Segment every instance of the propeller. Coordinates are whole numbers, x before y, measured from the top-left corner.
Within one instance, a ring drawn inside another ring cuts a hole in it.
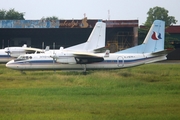
[[[53,58],[53,64],[54,64],[57,58],[56,54],[54,50],[55,50],[55,43],[53,43],[53,51],[52,55],[49,56],[52,58]]]
[[[53,67],[56,60],[56,54],[54,50],[55,50],[55,41],[53,44]],[[55,68],[54,71],[55,73]]]
[[[10,53],[11,53],[9,48],[9,39],[8,41],[8,47],[6,48],[5,49],[6,54],[7,52],[8,57],[10,57]]]
[[[53,54],[49,57],[53,58],[53,64],[54,64],[57,58],[56,54],[53,50]]]
[[[53,64],[55,61],[55,50],[54,52],[55,48],[55,41],[53,44]]]
[[[10,56],[10,52],[9,47],[7,48],[5,48],[5,52],[6,52],[8,56]]]
[[[9,39],[8,41],[8,51],[7,49],[8,58],[10,58],[10,54],[9,43]]]

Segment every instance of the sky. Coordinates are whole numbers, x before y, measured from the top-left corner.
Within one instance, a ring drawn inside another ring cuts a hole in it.
[[[141,25],[146,22],[147,17],[147,13],[149,9],[157,6],[162,7],[169,11],[168,15],[170,16],[174,16],[176,20],[178,20],[177,24],[175,25],[180,25],[180,0],[1,0],[0,7],[0,9],[3,9],[8,10],[12,8],[21,13],[25,13],[25,16],[24,16],[26,20],[39,20],[43,17],[50,17],[55,16],[59,18],[60,19],[83,19],[85,15],[88,19],[89,19],[118,20],[139,20],[139,25]]]

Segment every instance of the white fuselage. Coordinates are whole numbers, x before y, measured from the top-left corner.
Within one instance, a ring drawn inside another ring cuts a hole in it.
[[[44,52],[46,51],[36,48],[27,47],[27,45],[25,44],[21,47],[7,47],[3,49],[0,49],[0,63],[4,63],[16,58],[20,56],[21,55],[23,55],[27,53],[37,53]]]
[[[0,49],[0,63],[5,63],[13,59],[13,58],[4,51],[4,49]]]
[[[19,70],[39,70],[50,69],[57,70],[55,69],[64,70],[83,70],[85,66],[87,70],[92,69],[115,69],[119,68],[130,67],[148,63],[164,60],[166,60],[166,55],[160,56],[153,56],[150,54],[149,53],[145,54],[122,54],[112,53],[108,56],[110,57],[104,57],[104,60],[101,62],[96,62],[88,64],[78,64],[71,62],[73,63],[64,63],[58,62],[51,57],[52,54],[46,54],[43,53],[39,54],[29,54],[22,56],[25,58],[22,58],[14,60],[9,61],[6,65],[6,67]],[[68,59],[71,59],[72,60],[76,58],[71,54],[62,55],[60,53],[58,56],[58,59],[63,59],[68,61]],[[97,55],[102,56],[105,54],[100,53]]]
[[[25,54],[26,54],[26,52],[23,47],[7,47],[3,49],[0,49],[0,63],[5,63],[13,59],[14,59],[20,55]]]

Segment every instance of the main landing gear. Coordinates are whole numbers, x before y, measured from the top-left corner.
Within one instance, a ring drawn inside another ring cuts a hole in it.
[[[26,75],[26,72],[22,70],[20,71],[22,75],[23,74]]]
[[[83,74],[86,75],[86,64],[83,64]]]

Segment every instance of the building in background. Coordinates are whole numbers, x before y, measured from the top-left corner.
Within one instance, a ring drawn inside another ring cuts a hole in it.
[[[176,40],[169,41],[170,43],[171,41],[171,43],[175,48],[175,50],[168,54],[167,58],[170,60],[180,60],[180,25],[174,25],[172,26],[171,26],[167,28],[166,27],[166,32],[170,34],[170,37],[172,37],[176,39]]]
[[[100,21],[97,19],[89,19],[85,18],[80,20],[75,19],[69,20],[54,20],[50,21],[40,20],[0,20],[0,47],[3,48],[9,46],[21,46],[26,43],[28,46],[45,49],[45,46],[50,46],[51,49],[59,49],[61,46],[66,47],[72,46],[86,41],[88,38],[91,32],[97,21]],[[112,53],[121,50],[134,46],[138,45],[138,20],[100,20],[106,23],[106,46]],[[171,26],[167,28],[166,27],[166,32],[170,34],[170,36],[177,39],[177,41],[171,41],[176,50],[171,53],[168,55],[168,59],[180,59],[180,25],[175,25],[177,26]],[[139,26],[142,27],[144,26]]]
[[[27,44],[28,46],[40,48],[44,48],[46,46],[50,46],[52,50],[53,49],[59,49],[61,46],[66,47],[72,46],[86,41],[88,38],[91,32],[97,21],[100,21],[97,19],[89,19],[85,18],[81,20],[74,20],[76,19],[68,20],[57,20],[53,21],[35,20],[0,20],[0,46],[4,47],[11,46],[22,46],[23,44]],[[112,51],[110,52],[115,52],[119,50],[121,50],[137,45],[138,41],[138,20],[100,20],[106,23],[106,47],[107,47]]]

